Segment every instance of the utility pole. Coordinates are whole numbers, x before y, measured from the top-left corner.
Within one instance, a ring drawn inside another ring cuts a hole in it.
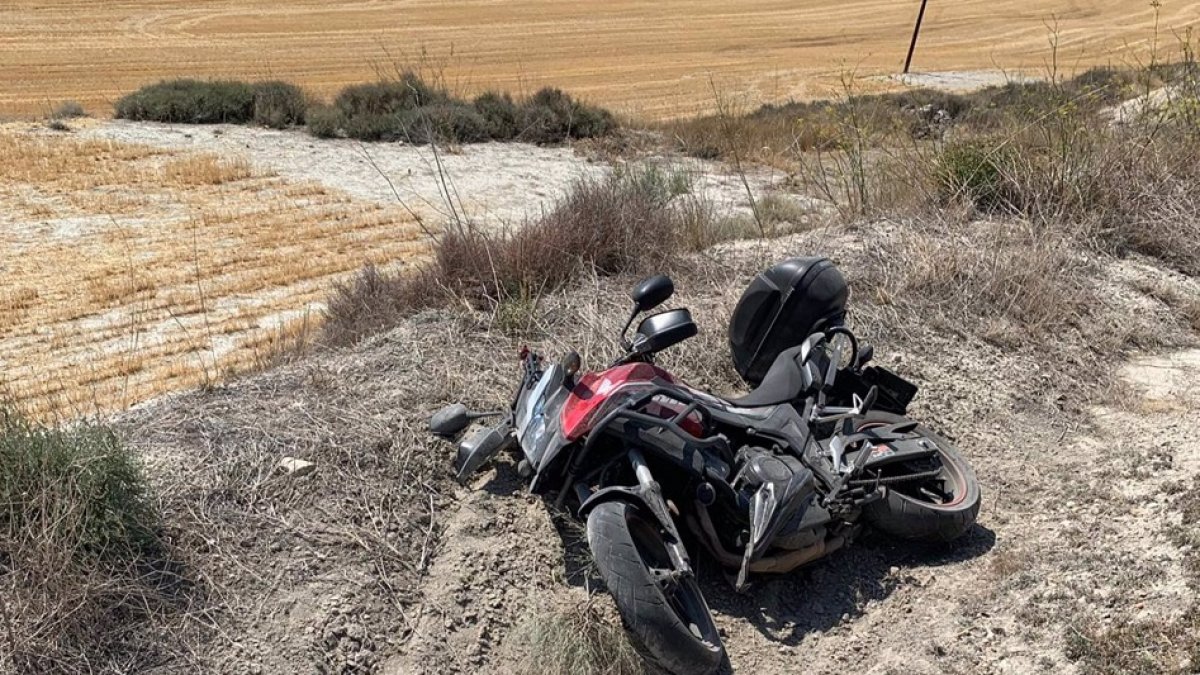
[[[925,13],[928,0],[922,0],[919,12],[914,29],[903,72],[908,75],[914,54],[920,31]]]

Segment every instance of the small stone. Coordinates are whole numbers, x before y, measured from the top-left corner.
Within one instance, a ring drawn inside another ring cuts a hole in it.
[[[306,475],[315,471],[316,466],[313,462],[291,457],[284,457],[279,463],[279,467],[283,470],[285,474],[298,477]]]

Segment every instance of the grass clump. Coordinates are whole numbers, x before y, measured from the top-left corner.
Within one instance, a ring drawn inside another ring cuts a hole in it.
[[[513,672],[538,672],[550,675],[641,675],[648,672],[642,660],[630,644],[619,624],[606,619],[591,603],[531,613],[515,627],[505,642],[504,648]]]
[[[51,111],[50,120],[60,120],[80,118],[88,115],[86,111],[82,105],[76,101],[64,101],[58,105]]]
[[[969,232],[957,231],[955,224],[912,222],[872,249],[873,263],[864,266],[865,273],[856,283],[856,289],[882,307],[891,307],[955,331],[968,327],[978,328],[985,338],[1004,343],[1015,334],[1046,335],[1080,323],[1098,307],[1085,262],[1063,234],[1026,225],[995,223],[974,223]]]
[[[0,627],[0,670],[6,664],[19,672],[68,672],[96,670],[98,655],[131,666],[137,656],[121,652],[133,642],[126,636],[164,604],[163,547],[155,502],[136,456],[106,428],[86,425],[57,429],[35,425],[10,410],[0,407],[0,597],[6,625]]]
[[[1066,636],[1066,656],[1081,665],[1085,672],[1101,675],[1158,675],[1166,673],[1194,673],[1200,662],[1200,609],[1193,607],[1178,619],[1140,620],[1123,620],[1113,627],[1105,628],[1094,622],[1069,627]]]

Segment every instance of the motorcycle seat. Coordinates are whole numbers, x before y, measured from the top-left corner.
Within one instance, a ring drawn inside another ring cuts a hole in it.
[[[736,408],[759,408],[777,405],[792,401],[804,393],[820,386],[821,376],[817,366],[810,361],[801,362],[801,355],[804,345],[799,345],[780,352],[757,387],[743,397],[723,399]]]

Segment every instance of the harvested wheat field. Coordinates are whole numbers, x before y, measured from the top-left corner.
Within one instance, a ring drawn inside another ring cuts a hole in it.
[[[183,3],[166,0],[125,0],[114,2],[8,0],[0,10],[0,115],[45,114],[56,101],[75,98],[97,113],[107,114],[110,101],[150,81],[171,76],[279,78],[295,81],[325,96],[347,83],[371,79],[405,65],[422,65],[444,76],[448,85],[467,90],[495,87],[515,91],[555,85],[626,113],[666,118],[712,105],[713,89],[761,100],[826,95],[848,69],[864,75],[892,74],[901,70],[918,0],[688,1],[620,0],[602,3],[474,0],[469,2],[344,0],[211,0]],[[1157,14],[1150,3],[1121,0],[935,0],[930,3],[915,69],[925,71],[987,69],[1044,71],[1051,60],[1048,39],[1052,23],[1058,26],[1059,66],[1067,70],[1146,58],[1161,25],[1160,45],[1173,44],[1172,34],[1200,21],[1200,2],[1166,1]]]
[[[165,392],[201,384],[267,358],[275,341],[291,339],[317,319],[316,305],[328,294],[331,282],[366,263],[401,264],[424,255],[427,239],[408,213],[400,208],[360,203],[317,183],[289,182],[236,158],[57,135],[0,130],[0,304],[0,389],[33,414],[89,414],[115,410]]]

